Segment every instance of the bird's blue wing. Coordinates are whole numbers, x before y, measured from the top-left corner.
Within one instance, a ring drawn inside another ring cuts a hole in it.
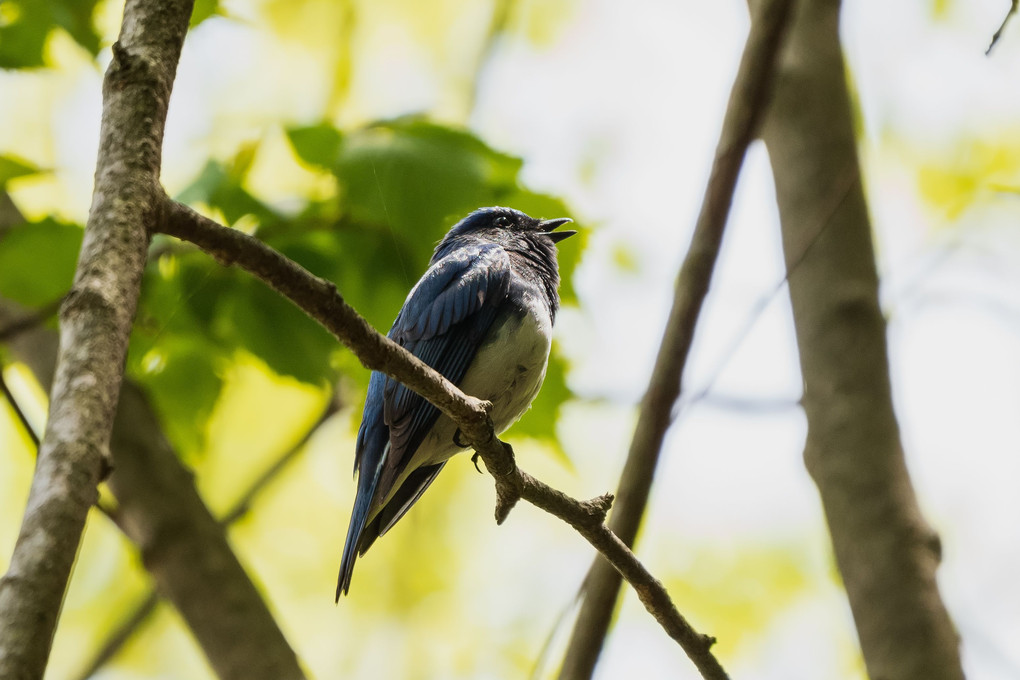
[[[390,337],[455,384],[462,380],[482,340],[489,330],[510,285],[510,263],[508,253],[496,244],[487,243],[459,248],[433,264],[408,296],[389,333]],[[385,507],[380,507],[440,414],[430,403],[400,383],[373,371],[357,443],[355,467],[359,477],[357,495],[343,555],[337,597],[348,589],[356,554],[363,554],[375,539],[390,528],[411,507],[442,469],[442,463],[413,470]]]

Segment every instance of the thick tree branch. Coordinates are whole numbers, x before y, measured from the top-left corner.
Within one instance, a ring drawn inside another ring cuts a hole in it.
[[[754,138],[769,97],[777,56],[791,12],[792,0],[768,0],[755,13],[728,105],[710,176],[689,249],[677,278],[673,304],[648,388],[641,403],[637,425],[617,491],[617,502],[608,525],[626,545],[633,546],[643,517],[666,432],[672,423],[674,406],[680,393],[684,369],[703,302],[708,292],[738,176],[748,146]],[[583,600],[559,676],[563,680],[581,680],[592,677],[619,596],[620,576],[603,560],[596,558],[583,583]]]
[[[257,477],[218,521],[224,528],[228,528],[246,515],[256,499],[303,450],[313,436],[340,408],[335,397],[329,403],[315,423],[290,447]],[[150,590],[113,628],[90,662],[78,677],[82,680],[88,680],[110,661],[144,624],[156,609],[159,598],[156,590]],[[207,636],[205,646],[212,643],[216,650],[239,646],[235,642],[240,641],[239,659],[247,659],[249,668],[238,667],[236,672],[246,677],[256,677],[267,664],[265,659],[252,659],[253,655],[265,653],[278,657],[279,651],[260,644],[257,649],[243,647],[254,642],[245,635],[236,640],[234,636],[241,635],[242,630],[230,631],[222,630],[226,635]],[[268,679],[291,676],[297,677],[298,668],[288,669],[269,668],[262,677]],[[190,584],[197,579],[204,580],[211,576],[208,572],[188,577],[185,581]],[[215,551],[220,548],[220,544],[208,545],[203,549]],[[204,506],[201,523],[211,518]],[[249,610],[242,617],[242,621],[253,619]],[[222,602],[211,605],[218,610],[226,606]],[[230,550],[224,540],[221,547],[225,552]],[[216,584],[216,591],[222,591],[222,584]],[[214,667],[222,667],[223,663],[213,662]],[[200,593],[199,597],[212,595],[210,593]],[[157,490],[148,488],[146,495]],[[189,524],[195,519],[184,518]]]
[[[115,467],[108,483],[119,504],[117,524],[140,550],[143,563],[155,581],[157,591],[177,608],[221,680],[299,680],[305,677],[297,658],[284,637],[267,606],[229,546],[224,525],[217,521],[202,502],[190,471],[183,467],[164,437],[158,421],[142,390],[136,384],[125,380],[111,444]]]
[[[280,631],[266,605],[228,545],[225,532],[201,500],[192,477],[164,437],[155,415],[140,389],[130,381],[125,381],[120,398],[111,441],[113,468],[108,484],[119,502],[116,517],[118,525],[138,547],[160,593],[180,611],[220,678],[259,678],[266,680],[303,677],[297,658]],[[36,327],[12,337],[9,344],[12,355],[30,369],[45,389],[52,380],[56,351],[56,333],[44,327]],[[0,325],[24,317],[23,309],[0,297]],[[157,550],[151,546],[166,540],[172,548]]]
[[[635,587],[646,607],[685,651],[706,678],[722,679],[727,677],[709,649],[713,639],[696,633],[674,607],[661,583],[652,578],[627,547],[605,528],[604,519],[612,500],[608,495],[585,502],[574,500],[518,469],[510,446],[497,439],[487,412],[488,403],[464,394],[449,381],[401,347],[372,328],[337,292],[335,285],[312,275],[299,265],[247,234],[218,225],[187,207],[168,200],[161,231],[198,245],[226,265],[235,264],[254,274],[299,307],[350,348],[365,367],[385,373],[411,387],[456,422],[463,435],[481,457],[495,482],[497,491],[496,518],[501,524],[518,500],[522,498],[568,523],[609,559]]]
[[[60,351],[50,404],[50,415],[31,488],[26,512],[7,574],[0,581],[0,676],[8,680],[29,680],[43,676],[63,597],[88,511],[97,498],[96,486],[106,466],[107,451],[148,242],[146,225],[156,222],[162,203],[158,184],[164,123],[175,71],[191,12],[192,0],[128,0],[122,29],[104,84],[104,108],[93,202],[72,289],[62,308]]]
[[[804,459],[821,497],[837,561],[849,599],[869,677],[884,680],[962,680],[957,634],[939,595],[935,575],[938,559],[937,539],[921,515],[907,470],[891,396],[885,322],[880,309],[872,231],[862,184],[839,32],[840,3],[829,0],[803,0],[799,5],[783,60],[775,100],[762,131],[774,173],[804,389],[803,403],[809,424]],[[834,194],[841,196],[828,228],[819,235],[812,226],[824,220]]]

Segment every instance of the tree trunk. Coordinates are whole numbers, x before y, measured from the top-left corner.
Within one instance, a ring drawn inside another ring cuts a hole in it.
[[[958,637],[938,593],[935,572],[939,559],[938,539],[922,518],[907,471],[891,397],[885,323],[878,302],[878,282],[869,218],[862,186],[838,27],[840,4],[833,0],[806,0],[800,3],[783,58],[775,99],[763,131],[774,172],[797,340],[805,389],[803,401],[809,427],[805,451],[805,463],[820,492],[837,562],[847,591],[868,673],[875,680],[960,680],[963,675],[958,649]]]

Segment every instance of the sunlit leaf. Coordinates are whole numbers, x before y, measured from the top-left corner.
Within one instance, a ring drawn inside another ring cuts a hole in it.
[[[353,219],[369,223],[389,225],[407,238],[430,247],[453,222],[477,207],[494,204],[497,198],[515,189],[521,160],[494,150],[469,133],[437,125],[417,117],[409,117],[371,126],[348,136],[337,165],[337,176],[341,183],[344,207]]]
[[[342,133],[335,127],[327,123],[321,123],[315,126],[287,128],[286,132],[295,152],[302,161],[325,168],[331,168],[338,162],[343,137]]]
[[[194,28],[213,16],[222,14],[219,4],[219,0],[195,0],[190,22],[190,28]]]
[[[1020,136],[1014,134],[1000,136],[992,143],[979,139],[964,140],[947,157],[925,158],[918,163],[918,187],[927,204],[943,214],[944,218],[951,221],[957,218],[983,196],[1003,188],[1020,185]]]
[[[0,243],[0,294],[26,306],[38,306],[57,300],[70,289],[82,240],[83,232],[80,226],[49,219],[33,223],[26,223],[8,231]]]
[[[251,215],[261,224],[276,222],[280,218],[275,211],[249,193],[243,186],[243,172],[239,172],[236,168],[232,169],[217,161],[209,161],[194,182],[178,194],[176,200],[189,204],[203,203],[222,212],[228,223],[234,224],[243,217]],[[250,159],[246,153],[238,157],[243,168],[250,164]]]
[[[0,189],[3,189],[10,180],[21,177],[29,176],[43,172],[42,169],[26,160],[7,155],[0,155]]]
[[[44,53],[46,41],[51,31],[57,28],[63,29],[80,45],[95,57],[100,47],[100,40],[93,23],[93,13],[98,0],[7,0],[0,4],[0,68],[31,68],[45,65]]]
[[[186,455],[201,451],[204,442],[205,424],[213,410],[223,384],[221,374],[224,364],[219,353],[212,350],[207,341],[198,337],[176,336],[162,342],[158,350],[153,350],[142,361],[150,364],[133,376],[146,387],[160,416],[164,430],[179,452]]]
[[[698,621],[704,630],[709,630],[719,639],[719,653],[724,656],[734,654],[744,641],[761,633],[783,610],[799,598],[810,596],[811,579],[807,573],[802,549],[795,546],[743,546],[737,551],[720,551],[716,545],[709,549],[696,550],[688,544],[684,548],[689,557],[689,563],[682,573],[670,575],[664,582],[676,601],[684,602],[691,618]]]
[[[227,317],[233,328],[233,338],[238,344],[263,360],[276,374],[292,376],[301,381],[314,384],[320,383],[330,376],[330,353],[338,347],[335,339],[302,311],[260,282],[248,280],[241,285],[238,294],[230,300],[225,310]]]

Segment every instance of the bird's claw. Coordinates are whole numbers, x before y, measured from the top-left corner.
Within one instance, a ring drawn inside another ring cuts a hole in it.
[[[475,467],[477,472],[482,475],[482,472],[479,467],[478,462],[480,457],[480,453],[476,452],[472,455],[471,460]]]
[[[469,448],[471,445],[463,440],[461,431],[459,428],[454,432],[453,439],[453,443],[457,446],[461,448]]]

